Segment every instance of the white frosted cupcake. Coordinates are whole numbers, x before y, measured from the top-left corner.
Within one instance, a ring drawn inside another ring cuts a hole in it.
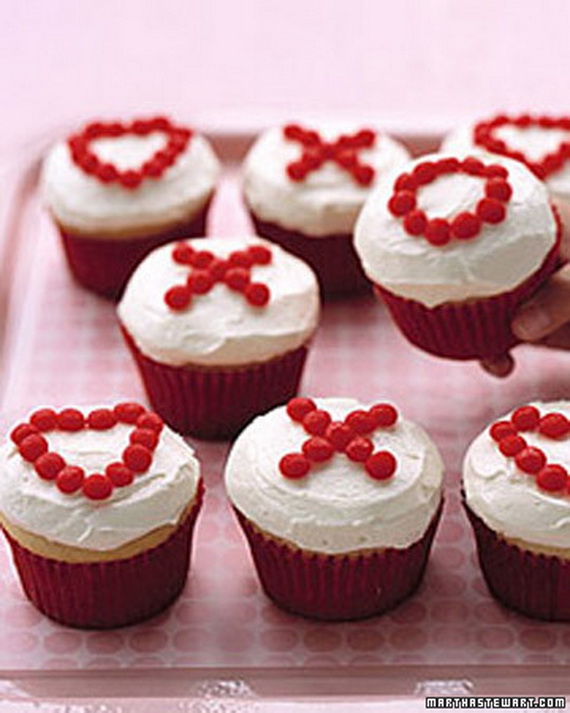
[[[355,245],[366,273],[389,308],[396,323],[412,343],[436,355],[460,359],[495,357],[503,354],[517,342],[509,326],[518,305],[527,299],[553,271],[557,265],[560,228],[545,186],[521,163],[503,158],[469,157],[461,159],[451,155],[432,154],[406,164],[404,170],[384,179],[368,200],[359,218],[355,232]]]
[[[552,620],[570,620],[570,479],[567,472],[570,467],[570,404],[564,401],[545,403],[533,403],[518,408],[492,424],[473,441],[465,456],[463,472],[464,501],[477,541],[480,564],[492,594],[506,605],[529,616]]]
[[[191,448],[161,422],[160,418],[137,403],[122,403],[115,406],[91,409],[39,409],[11,430],[10,437],[0,451],[0,522],[9,542],[25,593],[42,612],[62,623],[76,627],[105,628],[127,625],[154,615],[173,602],[185,585],[189,565],[193,528],[203,499],[199,465]]]
[[[44,198],[59,229],[70,268],[78,283],[102,295],[115,298],[119,295],[136,264],[154,247],[179,237],[204,236],[207,212],[219,173],[219,163],[208,141],[187,127],[178,126],[163,116],[149,119],[136,119],[130,122],[94,122],[53,147],[45,161],[42,178]]]
[[[275,602],[289,611],[320,619],[354,619],[383,613],[414,592],[421,579],[441,510],[443,462],[434,444],[420,427],[400,418],[394,406],[380,403],[369,408],[351,399],[316,399],[298,398],[254,420],[238,437],[228,457],[225,474],[226,489],[247,538],[263,588]]]
[[[318,276],[324,296],[331,297],[346,295],[367,289],[368,285],[353,249],[352,238],[355,221],[366,198],[381,176],[407,160],[408,152],[402,145],[384,133],[359,125],[336,122],[312,123],[305,125],[290,124],[269,129],[259,137],[246,158],[243,175],[244,196],[258,234],[278,243],[310,264]]]
[[[166,245],[152,252],[139,266],[131,278],[118,308],[118,315],[128,344],[135,358],[153,408],[177,431],[210,438],[225,437],[236,433],[255,415],[286,401],[296,394],[311,338],[317,326],[320,308],[317,281],[310,267],[279,247],[256,238],[237,237],[192,240]]]
[[[513,115],[499,114],[472,124],[462,126],[451,132],[443,141],[442,151],[466,154],[481,151],[496,155],[505,156],[522,162],[539,178],[544,180],[552,196],[564,200],[570,200],[570,117],[566,116],[559,117],[525,114]]]

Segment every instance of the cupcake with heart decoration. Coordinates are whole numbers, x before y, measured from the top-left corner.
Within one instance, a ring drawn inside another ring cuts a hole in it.
[[[318,275],[323,297],[340,297],[361,292],[369,287],[354,251],[352,238],[355,221],[364,201],[381,176],[407,160],[410,155],[401,144],[384,133],[359,124],[310,122],[274,127],[263,133],[254,144],[245,161],[243,176],[244,197],[258,234],[277,243],[308,262]]]
[[[199,464],[190,448],[154,414],[139,404],[125,401],[113,407],[52,409],[42,407],[14,427],[0,453],[2,476],[0,483],[0,523],[10,545],[24,591],[35,606],[50,617],[66,625],[87,628],[110,628],[134,623],[162,611],[176,599],[185,585],[189,565],[193,528],[201,506],[203,489]]]
[[[80,284],[101,295],[113,298],[118,297],[134,267],[154,247],[181,236],[204,236],[207,213],[219,173],[219,163],[209,142],[200,134],[165,117],[154,117],[126,122],[93,122],[54,146],[45,160],[42,177],[44,198],[61,235],[71,272]]]
[[[298,614],[324,620],[352,620],[384,613],[414,592],[421,580],[442,508],[443,463],[435,445],[420,427],[402,418],[393,405],[381,402],[368,407],[352,399],[328,398],[298,398],[255,419],[239,436],[229,454],[225,471],[226,490],[247,539],[263,589],[279,606]]]
[[[552,196],[566,201],[570,200],[570,117],[566,116],[557,117],[549,115],[515,114],[499,114],[473,124],[460,127],[451,133],[444,139],[442,150],[448,152],[472,153],[477,150],[523,162],[537,177],[545,182]]]
[[[522,163],[505,158],[467,157],[433,154],[409,163],[402,170],[383,180],[367,201],[356,226],[355,244],[366,273],[387,305],[399,329],[415,345],[435,355],[458,359],[486,358],[501,356],[517,343],[509,325],[517,307],[533,293],[557,267],[560,236],[560,225],[545,186]]]
[[[463,469],[464,504],[475,534],[480,564],[491,593],[505,605],[529,616],[550,620],[570,620],[570,449],[570,405],[564,401],[544,403],[537,402],[522,406],[494,422],[473,441],[466,454]]]
[[[153,408],[178,432],[205,438],[222,438],[234,435],[254,416],[286,401],[296,394],[312,338],[318,323],[320,307],[317,281],[311,267],[278,246],[254,237],[226,237],[182,241],[157,248],[136,269],[118,306],[118,314],[125,338],[135,360]]]

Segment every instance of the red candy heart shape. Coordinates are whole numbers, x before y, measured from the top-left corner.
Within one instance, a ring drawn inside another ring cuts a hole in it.
[[[542,449],[534,446],[529,446],[521,433],[528,432],[537,432],[546,437],[555,440],[565,439],[570,433],[570,421],[563,413],[553,412],[541,415],[539,409],[531,405],[521,407],[514,411],[509,421],[498,421],[492,425],[489,432],[491,437],[497,444],[502,454],[509,458],[514,458],[517,466],[520,470],[530,475],[535,476],[538,487],[549,492],[565,492],[570,493],[570,479],[566,468],[559,464],[549,463],[546,455]]]
[[[480,146],[490,152],[502,155],[524,163],[539,179],[544,179],[560,170],[570,158],[570,135],[567,141],[562,141],[555,151],[545,154],[539,161],[533,161],[522,151],[511,148],[506,142],[498,137],[496,132],[500,127],[509,126],[525,129],[532,127],[538,127],[545,130],[561,129],[570,132],[570,117],[533,116],[526,114],[512,117],[502,114],[496,116],[489,120],[482,121],[476,124],[473,130],[473,139],[476,145]]]
[[[129,190],[137,189],[144,179],[159,179],[168,168],[173,165],[186,149],[193,132],[185,127],[175,126],[167,117],[155,117],[147,120],[137,119],[128,124],[117,122],[94,122],[87,125],[81,132],[70,137],[68,143],[72,159],[82,171],[103,183],[117,183]],[[98,139],[120,137],[130,134],[137,136],[146,136],[156,131],[166,135],[167,143],[163,148],[157,151],[138,169],[119,170],[112,162],[104,162],[90,149],[90,143]]]
[[[412,172],[401,174],[394,183],[394,191],[388,202],[388,210],[396,217],[403,219],[403,226],[408,234],[416,237],[422,236],[433,246],[442,247],[452,239],[467,240],[476,238],[484,223],[497,224],[506,218],[506,205],[512,196],[512,188],[509,182],[507,169],[497,164],[486,165],[479,158],[469,157],[462,160],[455,158],[443,158],[436,161],[426,161],[416,164]],[[419,188],[435,181],[440,176],[459,173],[479,177],[485,181],[485,195],[478,203],[474,212],[464,211],[458,214],[450,221],[442,217],[428,218],[424,211],[417,207],[417,193]]]
[[[292,479],[300,479],[307,475],[314,464],[321,463],[331,459],[335,452],[343,453],[352,461],[362,463],[367,475],[376,480],[386,480],[393,476],[397,466],[397,462],[393,454],[386,450],[374,452],[374,445],[367,436],[378,428],[388,428],[396,423],[398,416],[397,410],[391,404],[377,404],[367,411],[359,410],[352,412],[341,422],[334,422],[328,412],[319,408],[311,398],[294,398],[289,401],[286,408],[288,414],[293,421],[300,423],[310,437],[302,445],[302,453],[290,453],[281,458],[279,468],[283,476]]]
[[[71,494],[82,491],[83,495],[92,500],[102,500],[108,498],[115,488],[129,485],[137,475],[146,472],[152,463],[154,451],[159,443],[163,422],[159,416],[136,403],[125,402],[116,405],[113,409],[105,408],[95,409],[85,416],[78,409],[66,408],[58,413],[52,409],[46,408],[34,412],[28,421],[15,427],[10,435],[22,458],[33,465],[36,472],[40,478],[54,482],[62,493]],[[59,453],[49,450],[49,444],[45,434],[58,430],[71,433],[87,430],[103,431],[111,429],[119,423],[132,425],[133,429],[120,459],[107,465],[104,473],[85,474],[84,469],[74,464],[67,464]]]

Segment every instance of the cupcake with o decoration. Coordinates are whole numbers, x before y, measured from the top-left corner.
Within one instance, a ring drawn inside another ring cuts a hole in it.
[[[0,481],[0,523],[12,550],[14,561],[26,595],[39,610],[64,625],[86,628],[111,628],[138,622],[162,611],[178,597],[186,581],[190,558],[193,528],[201,506],[203,489],[199,465],[191,448],[165,425],[158,416],[137,403],[125,402],[112,407],[93,408],[38,409],[11,430],[9,438],[0,451],[2,474]]]
[[[557,267],[560,236],[560,225],[545,186],[520,162],[504,158],[466,157],[433,154],[409,163],[400,171],[383,181],[367,201],[356,226],[355,245],[366,273],[387,305],[399,329],[415,345],[435,355],[458,359],[489,358],[501,356],[517,343],[509,325],[517,307],[531,296]]]
[[[157,248],[141,263],[131,278],[118,307],[118,314],[124,335],[134,357],[153,408],[178,432],[205,438],[221,438],[233,435],[256,415],[286,401],[296,394],[312,337],[317,327],[320,307],[317,281],[310,267],[278,246],[255,238],[229,237],[182,241]]]
[[[207,213],[219,173],[219,163],[209,142],[200,134],[165,117],[154,117],[126,122],[92,122],[54,146],[45,160],[42,176],[44,199],[59,230],[70,269],[78,283],[103,296],[117,299],[135,266],[154,247],[182,236],[204,236]]]
[[[244,197],[258,234],[277,243],[308,262],[316,272],[324,297],[341,297],[361,292],[369,288],[351,244],[355,221],[366,198],[381,176],[407,160],[408,152],[401,144],[382,132],[356,124],[311,122],[303,125],[289,124],[269,129],[258,138],[245,160],[243,175]]]
[[[498,114],[472,124],[460,127],[453,131],[444,139],[442,150],[448,152],[472,153],[477,150],[498,156],[504,156],[524,163],[537,177],[545,182],[552,196],[564,200],[570,200],[570,116],[559,116],[523,114]]]
[[[312,618],[327,620],[351,620],[384,613],[412,594],[421,581],[442,507],[442,460],[436,447],[421,427],[403,419],[393,405],[381,402],[368,407],[352,399],[326,398],[318,399],[296,398],[253,421],[238,437],[229,455],[225,471],[226,490],[247,539],[262,586],[269,597],[286,610]]]
[[[475,534],[480,564],[491,593],[505,605],[528,616],[549,620],[570,621],[570,479],[568,473],[570,466],[570,405],[564,401],[523,405],[494,422],[473,441],[465,456],[463,471],[464,504]]]

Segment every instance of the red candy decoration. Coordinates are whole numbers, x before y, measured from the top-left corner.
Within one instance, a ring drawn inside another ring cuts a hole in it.
[[[519,433],[537,432],[546,437],[555,440],[560,440],[570,434],[570,422],[564,414],[553,412],[542,415],[537,407],[528,405],[516,409],[511,416],[510,421],[499,421],[493,424],[489,431],[492,439],[496,442],[501,452],[507,457],[514,458],[517,467],[523,472],[536,477],[537,487],[550,492],[564,491],[570,493],[570,480],[566,468],[558,464],[548,463],[546,455],[542,449],[534,446],[528,446],[525,440]]]
[[[359,410],[349,413],[343,421],[333,422],[330,414],[323,409],[319,409],[312,399],[298,397],[290,400],[286,407],[287,413],[292,420],[302,425],[306,433],[312,436],[302,443],[302,453],[286,454],[279,463],[279,469],[285,477],[299,479],[304,477],[310,470],[313,463],[323,463],[331,459],[335,452],[343,453],[352,461],[362,463],[369,476],[378,480],[390,478],[396,470],[397,464],[395,457],[387,451],[374,452],[374,444],[370,439],[362,436],[380,428],[388,428],[396,423],[398,416],[396,409],[391,404],[377,404],[367,411]]]
[[[230,289],[243,294],[249,304],[258,308],[264,307],[270,299],[270,288],[263,283],[251,282],[251,270],[256,265],[268,265],[272,258],[271,250],[263,245],[254,245],[242,250],[232,252],[226,260],[218,258],[209,251],[195,251],[188,243],[180,242],[175,245],[172,252],[172,259],[179,264],[188,265],[192,268],[185,285],[176,285],[168,289],[164,296],[164,300],[168,307],[174,311],[183,311],[190,305],[193,295],[202,295],[208,293],[217,283],[224,284]]]
[[[14,428],[10,435],[22,458],[32,464],[38,476],[47,481],[53,481],[62,493],[71,494],[81,490],[88,499],[102,500],[110,496],[114,487],[123,487],[132,483],[136,474],[146,472],[150,466],[164,425],[162,419],[139,404],[131,402],[125,402],[116,405],[113,409],[102,408],[92,410],[85,418],[79,410],[70,408],[63,410],[58,414],[50,409],[40,409],[30,416],[30,422],[20,424]],[[86,476],[84,469],[75,465],[68,465],[60,454],[48,450],[48,442],[40,431],[60,430],[74,432],[84,429],[98,431],[111,429],[119,422],[134,426],[121,460],[107,465],[104,474],[97,473]]]
[[[531,127],[540,127],[546,130],[551,129],[562,129],[566,131],[570,131],[570,117],[555,118],[548,116],[533,116],[524,114],[511,117],[504,115],[499,115],[488,120],[479,122],[473,129],[473,139],[475,144],[493,153],[499,154],[523,162],[539,178],[543,180],[560,170],[570,158],[570,142],[562,141],[555,151],[546,154],[538,160],[532,160],[521,151],[512,149],[502,140],[497,137],[496,130],[506,126],[512,126],[524,129]]]
[[[116,183],[128,190],[136,190],[145,179],[159,179],[168,168],[174,164],[186,149],[193,132],[185,127],[176,126],[166,117],[157,117],[148,120],[136,120],[129,124],[101,122],[94,122],[86,126],[81,132],[70,137],[68,141],[68,145],[73,162],[85,173],[105,184]],[[103,163],[90,147],[92,141],[104,138],[114,138],[132,134],[138,136],[145,136],[155,132],[162,132],[166,137],[167,143],[138,169],[121,170],[112,163]]]
[[[375,171],[373,167],[360,161],[359,151],[373,146],[376,140],[376,133],[370,130],[364,129],[352,135],[342,135],[332,142],[325,141],[316,131],[305,129],[297,125],[289,124],[284,127],[283,134],[286,139],[299,142],[303,150],[300,158],[288,164],[286,168],[287,174],[292,181],[303,181],[309,173],[320,168],[324,162],[331,161],[350,174],[357,183],[364,186],[369,186],[374,179]]]
[[[471,156],[461,160],[454,158],[445,158],[434,161],[425,161],[416,165],[411,174],[406,173],[399,175],[394,184],[394,191],[387,204],[391,214],[402,220],[404,228],[409,235],[416,237],[423,236],[432,246],[441,247],[447,245],[452,237],[458,240],[471,240],[479,234],[483,223],[498,224],[506,218],[506,205],[512,196],[512,188],[506,179],[508,172],[502,166],[486,165],[479,159]],[[445,218],[430,218],[418,205],[418,189],[436,180],[442,175],[460,173],[480,177],[485,181],[485,195],[476,206],[474,212],[464,211],[449,220]]]

